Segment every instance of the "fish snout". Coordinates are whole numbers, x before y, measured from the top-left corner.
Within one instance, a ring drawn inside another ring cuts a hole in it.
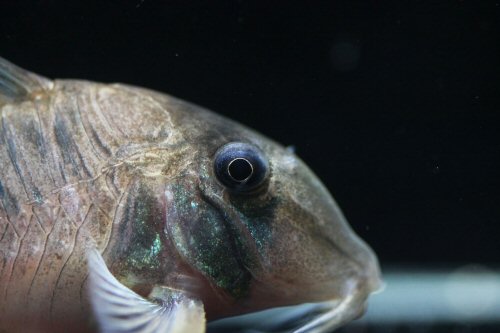
[[[381,289],[384,285],[378,259],[373,250],[352,230],[347,221],[339,209],[335,209],[334,214],[330,214],[328,222],[321,223],[323,227],[321,233],[323,238],[327,244],[329,261],[330,263],[328,271],[333,280],[344,279],[343,293],[349,294],[354,292],[367,297],[372,293]]]
[[[379,264],[378,260],[376,256],[372,250],[366,245],[364,251],[358,261],[361,267],[358,277],[362,288],[369,294],[370,293],[376,292],[382,289],[384,284],[382,278],[381,270]]]
[[[356,234],[353,233],[349,236],[352,238],[349,243],[348,250],[346,248],[343,252],[353,272],[352,280],[355,284],[355,288],[358,292],[367,296],[372,293],[377,291],[383,288],[384,284],[382,280],[382,275],[378,260],[374,252],[364,241],[359,238]]]

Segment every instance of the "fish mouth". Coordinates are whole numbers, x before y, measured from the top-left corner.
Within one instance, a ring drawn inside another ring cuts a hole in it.
[[[340,300],[331,300],[315,303],[307,303],[291,306],[279,307],[248,314],[218,320],[213,322],[208,325],[207,333],[223,332],[240,333],[248,332],[257,333],[325,333],[339,327],[348,322],[361,316],[365,310],[366,297],[359,294],[352,294]]]

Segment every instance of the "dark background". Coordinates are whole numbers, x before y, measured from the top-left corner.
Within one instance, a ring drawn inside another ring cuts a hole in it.
[[[384,266],[405,265],[421,267],[457,267],[471,263],[498,266],[500,254],[500,1],[302,1],[109,1],[92,4],[83,2],[38,0],[28,2],[10,1],[0,4],[0,55],[23,67],[52,78],[80,78],[109,82],[123,82],[163,91],[209,108],[246,124],[286,145],[295,144],[298,153],[324,181],[343,209],[354,229],[373,246]]]

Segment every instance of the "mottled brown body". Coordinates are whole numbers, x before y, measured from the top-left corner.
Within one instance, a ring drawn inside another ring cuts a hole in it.
[[[144,92],[140,93],[122,86],[107,86],[74,81],[55,81],[53,85],[47,82],[47,90],[34,91],[27,100],[1,106],[0,150],[0,313],[4,316],[23,323],[40,320],[45,323],[48,319],[73,321],[83,315],[87,316],[84,286],[87,274],[84,251],[95,243],[99,249],[108,249],[113,228],[122,222],[129,191],[144,178],[155,175],[155,179],[168,176],[175,152],[171,148],[181,140],[173,131],[172,116],[166,106]],[[137,104],[124,103],[120,100],[137,100]]]

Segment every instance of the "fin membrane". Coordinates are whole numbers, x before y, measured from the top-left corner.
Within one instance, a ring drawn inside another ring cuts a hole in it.
[[[0,57],[0,104],[11,102],[21,101],[28,98],[31,93],[38,91],[49,90],[52,86],[52,81],[20,68],[6,60]]]
[[[137,294],[119,282],[109,271],[101,255],[97,250],[93,249],[88,253],[90,301],[101,332],[106,333],[196,333],[204,333],[206,326],[203,304],[199,301],[191,299],[179,292],[171,290],[171,294],[157,302],[148,300]]]

